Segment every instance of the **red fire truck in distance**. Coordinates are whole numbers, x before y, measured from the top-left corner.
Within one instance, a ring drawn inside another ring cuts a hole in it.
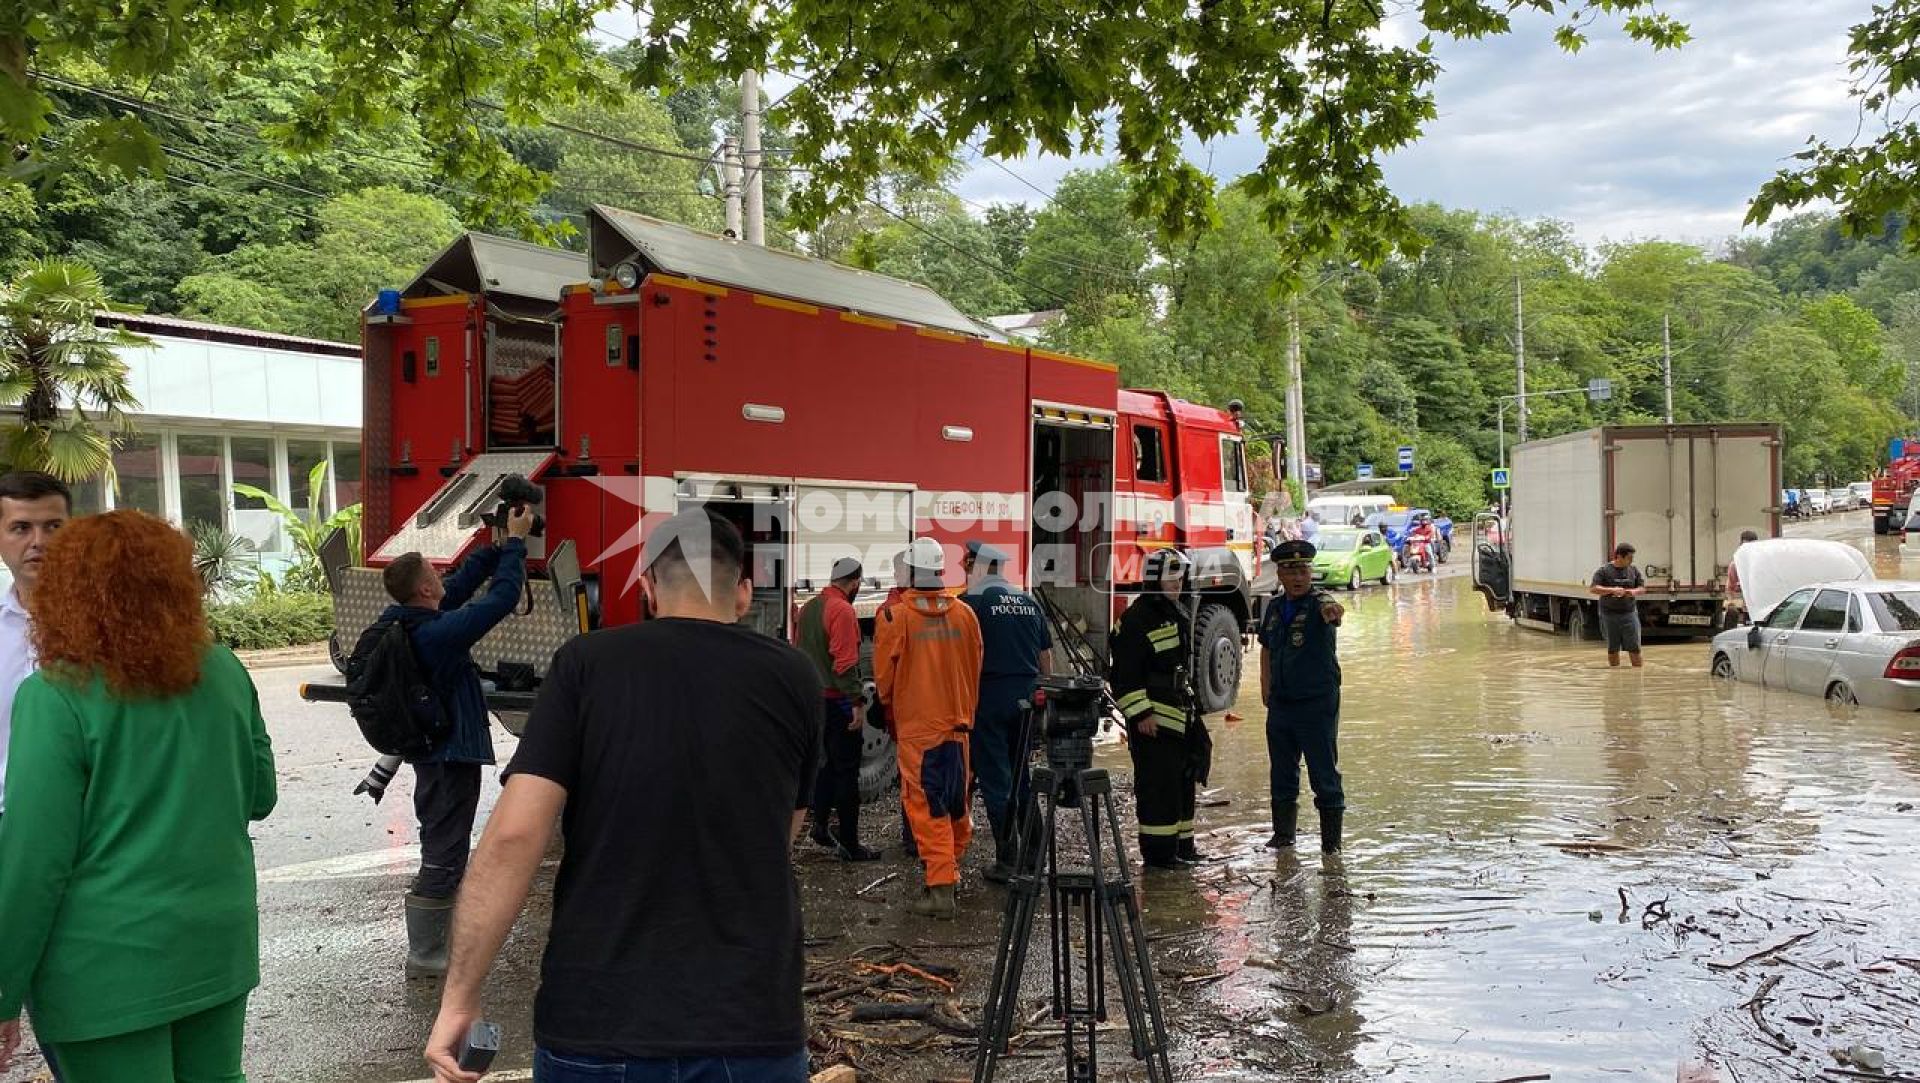
[[[1101,667],[1108,635],[1153,548],[1178,547],[1196,562],[1199,689],[1210,711],[1233,702],[1245,635],[1274,580],[1261,569],[1242,435],[1229,413],[1149,391],[1121,391],[1114,366],[1015,343],[915,284],[708,234],[609,207],[592,209],[584,256],[471,233],[457,241],[404,289],[386,292],[365,314],[364,567],[332,566],[338,644],[350,645],[385,605],[379,569],[408,550],[447,566],[480,543],[505,478],[522,474],[544,491],[545,534],[530,543],[530,588],[521,608],[474,652],[497,686],[496,707],[524,703],[558,646],[578,631],[643,619],[635,565],[648,524],[698,503],[731,517],[747,537],[755,601],[746,621],[784,637],[797,606],[826,586],[835,559],[859,556],[869,579],[858,606],[869,617],[892,580],[891,557],[916,536],[933,536],[949,549],[949,585],[961,586],[960,548],[976,537],[1012,555],[1007,577],[1044,597],[1063,648],[1080,667]]]
[[[1920,481],[1920,438],[1909,438],[1892,441],[1888,464],[1871,481],[1871,504],[1875,534],[1882,535],[1903,529],[1907,521],[1912,498]]]

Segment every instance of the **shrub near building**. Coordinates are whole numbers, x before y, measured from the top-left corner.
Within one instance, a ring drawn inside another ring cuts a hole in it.
[[[326,594],[306,592],[260,592],[242,599],[209,605],[208,620],[215,640],[235,650],[269,649],[323,642],[330,636],[333,626],[332,599]]]

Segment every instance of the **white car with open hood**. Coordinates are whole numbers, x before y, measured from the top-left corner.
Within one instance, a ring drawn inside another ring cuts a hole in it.
[[[1774,539],[1743,544],[1734,555],[1735,572],[1753,623],[1721,633],[1711,641],[1710,664],[1713,675],[1823,697],[1831,702],[1920,711],[1920,581],[1878,581],[1861,551],[1838,542],[1809,539]]]

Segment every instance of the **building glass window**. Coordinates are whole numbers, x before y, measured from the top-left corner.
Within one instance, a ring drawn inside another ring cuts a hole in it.
[[[346,507],[361,502],[361,449],[358,443],[334,442],[333,447],[335,478],[335,489],[339,507]]]
[[[114,438],[113,463],[117,481],[114,503],[116,508],[140,510],[157,515],[162,514],[161,460],[160,437],[152,434],[118,434]]]
[[[227,498],[223,477],[225,451],[224,438],[216,436],[182,435],[176,438],[180,488],[181,524],[190,528],[203,524],[225,529]]]
[[[327,460],[328,444],[323,441],[288,439],[287,444],[291,506],[294,510],[304,516],[309,506],[309,478],[315,465]],[[326,477],[323,473],[318,504],[322,517],[331,513],[325,487]]]
[[[273,442],[269,436],[235,436],[229,438],[231,481],[234,486],[247,485],[270,493],[275,492]],[[231,491],[230,512],[230,530],[251,542],[258,551],[275,552],[281,549],[279,516],[268,510],[265,502],[259,498],[241,494],[237,488]]]
[[[106,510],[106,483],[104,478],[94,478],[70,486],[73,515],[78,516],[96,514]]]

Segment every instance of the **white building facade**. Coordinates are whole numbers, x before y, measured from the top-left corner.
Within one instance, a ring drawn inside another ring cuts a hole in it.
[[[293,552],[281,519],[257,499],[235,492],[235,482],[263,489],[299,510],[309,506],[309,474],[317,463],[329,464],[318,499],[321,516],[358,502],[362,470],[360,444],[362,402],[360,350],[357,346],[163,317],[113,313],[99,320],[150,339],[152,346],[122,350],[137,408],[131,412],[137,431],[115,437],[115,479],[90,482],[75,489],[76,514],[119,508],[138,508],[186,526],[211,523],[251,541],[268,567],[283,565]]]

